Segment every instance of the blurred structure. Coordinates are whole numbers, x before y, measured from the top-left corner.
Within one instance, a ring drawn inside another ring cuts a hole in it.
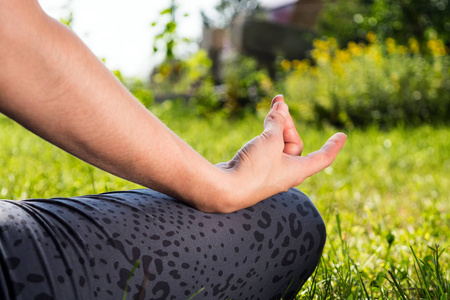
[[[236,53],[248,55],[254,57],[262,64],[268,67],[271,75],[275,74],[274,62],[278,56],[288,59],[302,59],[309,56],[309,51],[312,47],[312,41],[315,35],[313,27],[323,6],[322,0],[298,0],[289,2],[277,6],[278,1],[272,1],[270,5],[258,6],[254,11],[246,11],[234,17],[227,28],[214,28],[210,22],[205,22],[202,47],[207,50],[213,62],[213,75],[216,83],[221,83],[221,64]]]
[[[267,11],[268,17],[271,22],[281,24],[307,29],[311,29],[315,24],[317,18],[323,6],[322,0],[301,0],[299,1],[293,1],[290,3],[275,7],[269,8]]]

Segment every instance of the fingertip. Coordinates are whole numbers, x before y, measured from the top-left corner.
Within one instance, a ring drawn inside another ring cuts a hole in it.
[[[331,137],[328,140],[323,146],[321,149],[326,151],[330,153],[335,153],[332,155],[336,156],[338,153],[343,147],[345,143],[347,135],[339,131],[339,133],[336,133]]]
[[[336,133],[329,138],[328,141],[332,141],[337,142],[341,141],[345,142],[345,141],[347,137],[347,135],[341,132],[337,132],[339,133]]]
[[[276,103],[283,102],[284,102],[284,96],[281,94],[279,94],[275,96],[272,100],[271,105],[271,109]]]
[[[273,124],[274,122],[280,125],[280,129],[283,130],[288,119],[289,115],[288,109],[286,104],[282,102],[277,102],[269,112],[266,117],[264,123],[264,127],[266,128],[269,124]]]

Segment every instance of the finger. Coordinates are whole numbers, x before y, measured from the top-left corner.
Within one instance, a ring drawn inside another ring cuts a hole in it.
[[[269,130],[270,131],[276,129],[276,133],[279,134],[281,139],[283,138],[283,133],[285,126],[286,121],[289,115],[289,114],[287,106],[284,102],[277,102],[279,103],[275,103],[273,107],[271,108],[264,121],[264,129],[265,131]]]
[[[343,133],[336,133],[322,146],[320,150],[311,153],[304,157],[300,158],[301,167],[303,180],[315,174],[329,166],[330,166],[343,146],[346,140],[346,135]]]
[[[300,156],[303,150],[303,143],[299,135],[292,118],[290,114],[289,114],[286,121],[285,126],[283,133],[284,143],[285,141],[285,146],[284,153],[295,156]]]
[[[289,112],[285,115],[286,121],[285,126],[283,132],[283,137],[285,145],[283,152],[290,155],[297,156],[301,155],[303,148],[303,143],[300,137],[293,121],[292,117]],[[276,95],[272,100],[271,105],[271,109],[278,103],[284,103],[284,99],[283,95]]]
[[[295,143],[285,143],[284,146],[283,152],[289,155],[296,156],[300,156],[303,150],[303,148],[301,144]]]
[[[279,94],[280,95],[277,95],[272,99],[271,104],[271,108],[273,108],[274,104],[280,102],[284,102],[284,98],[283,95]]]

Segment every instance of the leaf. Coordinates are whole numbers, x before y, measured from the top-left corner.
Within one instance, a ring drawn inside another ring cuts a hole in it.
[[[157,40],[162,39],[164,37],[164,33],[159,33],[161,34],[156,35],[154,39]]]
[[[166,24],[166,31],[172,33],[176,30],[177,24],[174,22],[172,21]]]
[[[161,14],[159,15],[172,14],[173,9],[171,6],[170,8],[165,9],[159,13]]]

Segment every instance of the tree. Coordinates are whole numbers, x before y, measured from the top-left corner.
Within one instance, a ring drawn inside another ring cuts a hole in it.
[[[241,14],[247,14],[255,11],[260,8],[258,0],[221,0],[215,8],[217,15],[213,17],[207,16],[204,11],[201,12],[203,23],[205,27],[225,28],[230,26],[235,17]]]
[[[381,40],[390,36],[401,43],[407,43],[410,38],[415,38],[421,42],[425,42],[431,38],[441,38],[447,45],[450,41],[450,7],[447,0],[334,0],[336,1],[327,0],[324,11],[318,23],[318,29],[321,34],[336,37],[342,45],[352,40],[352,41],[364,39],[367,33],[370,31],[374,31]]]

